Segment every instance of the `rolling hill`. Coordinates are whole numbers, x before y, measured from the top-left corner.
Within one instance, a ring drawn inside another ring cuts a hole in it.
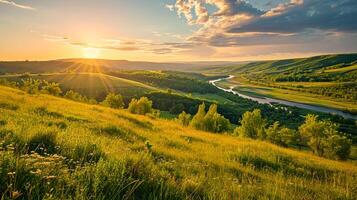
[[[183,127],[172,121],[131,114],[124,110],[116,110],[96,105],[89,105],[41,94],[30,95],[16,89],[0,86],[0,193],[25,199],[30,197],[37,199],[47,198],[56,199],[115,199],[123,197],[127,199],[355,199],[357,195],[357,168],[355,164],[328,160],[311,154],[283,148],[268,143],[224,135],[213,134]],[[18,153],[25,145],[29,154]]]
[[[0,74],[11,73],[43,73],[66,72],[84,72],[99,73],[116,70],[164,70],[187,71],[200,71],[211,67],[224,66],[233,64],[237,64],[240,62],[223,62],[225,61],[217,62],[193,62],[171,63],[148,62],[138,61],[116,60],[92,59],[61,59],[63,60],[43,61],[0,61]]]
[[[65,91],[69,90],[73,90],[91,98],[98,99],[98,100],[102,99],[109,93],[121,93],[125,97],[140,96],[151,91],[159,91],[160,89],[135,81],[122,78],[115,77],[100,73],[50,73],[48,74],[40,74],[28,75],[24,78],[23,76],[1,76],[11,81],[19,81],[22,79],[31,78],[36,79],[47,80],[47,81],[59,83],[64,90]]]
[[[237,90],[248,92],[255,95],[285,100],[302,103],[334,108],[352,113],[356,113],[357,109],[357,70],[356,66],[357,60],[357,54],[340,54],[336,55],[325,55],[305,58],[255,62],[235,66],[221,67],[216,67],[205,72],[209,74],[228,75],[234,75],[235,79],[224,85],[237,87]]]

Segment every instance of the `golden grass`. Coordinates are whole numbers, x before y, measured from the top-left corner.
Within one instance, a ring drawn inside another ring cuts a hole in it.
[[[30,95],[18,90],[0,86],[0,103],[5,103],[18,105],[20,109],[14,110],[0,109],[0,119],[8,122],[4,127],[12,130],[21,137],[28,138],[41,131],[54,131],[58,133],[57,137],[59,146],[74,147],[79,144],[92,143],[98,145],[108,157],[120,160],[129,155],[134,156],[145,152],[145,141],[149,141],[153,145],[151,157],[159,171],[174,179],[176,187],[192,187],[205,193],[212,199],[303,199],[354,199],[357,195],[357,166],[353,163],[333,161],[318,157],[308,153],[278,147],[269,143],[239,138],[227,135],[213,134],[183,127],[172,121],[160,119],[152,119],[148,117],[131,114],[125,110],[116,110],[100,106],[84,104],[46,95]],[[127,133],[125,137],[118,133],[108,134],[96,131],[102,127],[115,126]],[[45,107],[48,111],[57,113],[57,116],[41,116],[34,114],[33,110],[39,107]],[[62,121],[69,126],[64,129],[50,127],[45,123],[50,121]]]

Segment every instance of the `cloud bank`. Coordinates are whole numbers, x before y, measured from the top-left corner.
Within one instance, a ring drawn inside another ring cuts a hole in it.
[[[174,10],[180,17],[184,17],[189,25],[200,25],[199,30],[192,34],[187,40],[191,42],[206,44],[216,47],[227,47],[257,45],[268,45],[300,43],[307,43],[313,40],[321,40],[334,37],[339,37],[345,34],[356,34],[357,30],[357,24],[354,19],[357,19],[357,0],[291,0],[287,2],[281,2],[276,6],[266,10],[261,10],[246,1],[240,0],[176,0],[174,6]],[[216,9],[207,9],[212,6]]]
[[[35,8],[31,7],[31,6],[19,4],[13,1],[7,0],[0,0],[0,3],[6,4],[19,8],[29,10],[35,10]]]

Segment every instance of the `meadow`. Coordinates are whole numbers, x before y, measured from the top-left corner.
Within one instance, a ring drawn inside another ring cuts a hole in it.
[[[310,153],[279,147],[269,143],[219,134],[208,133],[181,126],[174,121],[132,114],[125,110],[116,110],[96,105],[85,104],[43,94],[30,95],[19,90],[0,86],[0,137],[1,143],[0,158],[1,193],[2,199],[16,198],[21,199],[195,199],[355,199],[357,195],[357,166],[351,162],[334,161],[315,156]]]
[[[356,86],[357,74],[356,66],[357,58],[357,54],[342,54],[338,55],[325,55],[307,58],[253,62],[246,64],[241,64],[236,66],[218,67],[207,70],[203,73],[214,75],[236,75],[235,79],[220,84],[226,87],[239,86],[235,89],[247,94],[271,97],[291,101],[333,108],[352,113],[355,113],[357,109],[357,84]]]

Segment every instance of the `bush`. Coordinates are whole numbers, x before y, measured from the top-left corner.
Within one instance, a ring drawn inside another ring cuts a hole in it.
[[[217,112],[217,106],[216,104],[212,104],[209,109],[207,113],[204,118],[204,130],[211,132],[218,133],[225,132],[223,131],[228,131],[230,128],[230,124],[229,120],[225,118]]]
[[[124,102],[122,96],[119,94],[109,93],[106,97],[104,101],[103,100],[102,104],[111,108],[118,109],[120,109],[124,107]]]
[[[55,95],[53,96],[58,96],[63,93],[62,92],[62,91],[58,83],[54,83],[54,82],[51,83],[47,81],[43,81],[42,85],[42,89],[41,91],[46,94]]]
[[[298,133],[294,130],[284,127],[280,127],[280,126],[279,122],[275,122],[274,124],[269,127],[266,131],[266,139],[272,143],[282,146],[286,147],[290,145],[298,145],[299,141],[299,137]]]
[[[132,99],[130,103],[128,108],[129,112],[136,114],[144,115],[148,113],[153,113],[152,102],[146,97],[142,97],[138,100],[136,99]]]
[[[303,138],[305,142],[309,145],[312,150],[314,154],[321,156],[337,159],[345,160],[349,157],[351,145],[351,141],[346,137],[339,133],[337,129],[338,129],[337,125],[329,121],[322,121],[318,120],[318,115],[307,115],[304,123],[299,127],[299,131]]]
[[[326,156],[333,159],[343,160],[347,160],[351,152],[351,147],[352,143],[350,139],[349,139],[345,136],[337,135],[333,135],[327,139],[326,142]]]
[[[191,119],[191,115],[186,113],[184,110],[178,117],[177,120],[180,124],[184,126],[188,126],[190,123]]]
[[[266,136],[265,133],[266,120],[262,117],[260,109],[256,109],[252,112],[245,112],[243,115],[241,122],[241,126],[237,127],[234,132],[234,134],[244,137],[247,137],[255,139],[259,138],[260,139],[265,139]]]
[[[39,93],[40,89],[41,81],[39,80],[35,80],[31,78],[30,79],[22,80],[21,89],[25,91],[30,94],[35,94]]]
[[[203,102],[199,107],[197,113],[193,118],[190,124],[193,127],[199,130],[203,130],[216,133],[219,133],[230,130],[230,124],[229,120],[225,118],[217,112],[217,106],[216,104],[212,104],[209,109],[207,113],[205,111],[205,105]]]
[[[196,129],[201,130],[205,129],[204,128],[204,118],[206,114],[205,108],[205,104],[203,102],[199,107],[197,112],[196,114],[193,118],[190,123],[190,127],[191,126]]]

